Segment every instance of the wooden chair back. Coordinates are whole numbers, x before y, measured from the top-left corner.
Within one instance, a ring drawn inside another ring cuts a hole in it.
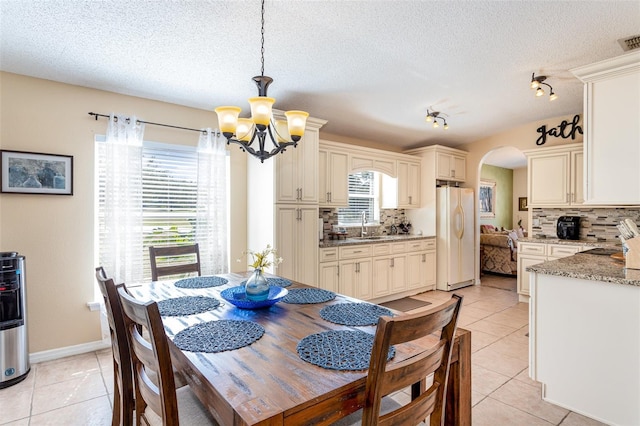
[[[157,303],[153,301],[142,302],[137,300],[128,294],[125,289],[119,288],[118,293],[125,318],[125,325],[131,351],[134,372],[136,423],[141,426],[143,418],[148,425],[150,421],[144,413],[148,407],[157,415],[161,417],[164,425],[179,425],[178,408],[172,364],[167,340]],[[155,377],[155,382],[150,377]]]
[[[112,420],[112,426],[129,426],[133,424],[134,401],[133,374],[129,345],[125,326],[125,322],[119,297],[116,289],[124,284],[116,285],[112,279],[107,277],[103,267],[96,267],[96,278],[104,300],[109,325],[112,349],[114,373],[114,400]]]
[[[380,317],[377,327],[366,384],[366,399],[363,411],[362,425],[418,425],[429,416],[431,426],[443,424],[449,368],[458,316],[462,302],[462,297],[454,294],[449,301],[425,312],[405,316],[391,317]],[[441,336],[436,344],[410,358],[396,362],[387,359],[390,346],[416,341],[438,331]],[[380,416],[381,398],[412,385],[412,401],[404,406]],[[433,384],[426,390],[425,379],[433,373]]]
[[[157,281],[159,277],[164,276],[180,274],[197,272],[199,277],[201,274],[199,245],[197,244],[175,246],[155,247],[150,245],[149,250],[152,278],[153,281]],[[158,258],[172,258],[171,265],[158,264]],[[185,262],[175,264],[175,260],[181,260]]]

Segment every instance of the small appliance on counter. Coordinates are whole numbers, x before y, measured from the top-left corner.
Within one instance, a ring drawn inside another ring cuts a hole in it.
[[[580,236],[580,216],[559,216],[557,223],[557,236],[559,239],[570,240],[578,240]]]

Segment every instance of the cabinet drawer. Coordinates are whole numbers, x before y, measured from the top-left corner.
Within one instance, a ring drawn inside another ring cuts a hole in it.
[[[519,243],[518,250],[519,254],[523,254],[546,255],[546,244],[535,244]]]
[[[340,247],[339,250],[339,256],[340,260],[347,259],[359,258],[364,257],[372,257],[372,245],[358,245],[354,246]]]
[[[391,248],[391,253],[394,254],[401,253],[405,253],[407,250],[407,246],[406,242],[400,242],[398,243],[392,243],[390,244]]]
[[[436,248],[436,241],[435,239],[431,239],[429,240],[423,240],[422,242],[424,251],[425,250],[435,250]]]
[[[391,252],[391,248],[389,244],[376,244],[372,247],[373,251],[373,255],[376,256],[386,255],[390,253]]]
[[[407,242],[407,252],[411,253],[412,252],[420,251],[424,250],[424,242],[419,240],[415,241],[411,241]]]
[[[570,256],[575,254],[581,251],[581,246],[563,245],[550,245],[549,247],[548,256],[558,258]]]
[[[332,248],[321,248],[319,251],[319,261],[321,262],[336,261],[338,260],[338,250],[337,246]]]

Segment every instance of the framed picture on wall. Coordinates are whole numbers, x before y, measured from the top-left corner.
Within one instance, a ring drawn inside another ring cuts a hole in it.
[[[479,191],[480,218],[495,218],[496,214],[496,181],[482,180],[481,179]]]
[[[527,197],[520,197],[518,198],[519,202],[519,211],[526,211],[528,210]]]
[[[39,153],[3,150],[0,153],[1,174],[0,172],[1,193],[73,195],[73,156]]]

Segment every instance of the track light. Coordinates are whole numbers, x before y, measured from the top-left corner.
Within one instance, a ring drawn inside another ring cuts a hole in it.
[[[437,128],[440,127],[438,120],[442,120],[444,129],[447,130],[449,127],[447,123],[446,119],[440,116],[441,113],[438,111],[431,111],[427,110],[427,114],[425,120],[427,122],[433,122],[433,128]]]
[[[538,76],[535,76],[535,71],[532,75],[530,86],[531,89],[536,89],[535,96],[540,97],[544,95],[545,93],[541,86],[542,85],[549,87],[550,93],[549,100],[552,101],[558,99],[558,95],[554,92],[552,86],[544,82],[548,78],[542,75]]]

